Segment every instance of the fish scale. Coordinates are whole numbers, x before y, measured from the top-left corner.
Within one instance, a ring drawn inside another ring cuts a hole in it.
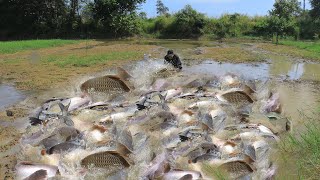
[[[106,92],[104,93],[113,92],[129,92],[130,90],[130,89],[125,82],[118,77],[109,75],[109,76],[98,77],[96,78],[90,79],[83,83],[80,88],[83,91],[87,91],[92,90],[98,92]]]
[[[253,100],[247,95],[241,92],[235,91],[237,92],[230,92],[223,95],[223,96],[228,102],[233,103],[253,103]]]
[[[93,165],[94,167],[101,168],[118,168],[119,170],[130,166],[126,159],[125,160],[122,156],[115,152],[99,152],[101,153],[96,153],[88,156],[84,158],[81,162],[81,165],[87,167]]]
[[[231,161],[233,162],[229,162],[222,165],[219,167],[227,171],[233,177],[231,178],[236,178],[244,176],[249,174],[253,172],[253,170],[247,163],[240,161]]]

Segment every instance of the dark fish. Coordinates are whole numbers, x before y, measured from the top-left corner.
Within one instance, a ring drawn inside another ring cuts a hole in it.
[[[67,152],[78,148],[82,146],[78,143],[72,142],[63,142],[65,143],[61,143],[56,145],[52,147],[48,150],[47,149],[47,154],[60,154],[62,152]]]
[[[126,82],[117,76],[113,75],[109,75],[100,77],[90,79],[83,83],[80,87],[81,91],[86,92],[90,92],[90,91],[106,93],[115,92],[119,93],[124,92],[128,92],[131,90],[129,86]]]
[[[39,170],[35,172],[23,180],[45,180],[49,177],[47,177],[48,173],[47,175],[47,170],[42,169],[40,170]]]
[[[224,170],[228,173],[229,173],[231,178],[239,178],[247,175],[253,172],[254,171],[252,167],[245,162],[244,161],[236,160],[238,161],[233,161],[225,163],[220,166],[220,168]]]
[[[91,166],[99,168],[104,168],[108,169],[111,168],[115,168],[118,170],[129,167],[130,165],[128,161],[122,156],[118,153],[114,151],[104,151],[106,152],[101,152],[93,154],[90,155],[81,160],[81,166],[85,167],[89,167]]]

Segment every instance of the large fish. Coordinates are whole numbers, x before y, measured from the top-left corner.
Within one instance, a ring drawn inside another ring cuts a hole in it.
[[[106,152],[101,152],[93,154],[90,155],[81,160],[81,166],[88,168],[90,167],[103,168],[108,169],[119,170],[125,168],[130,167],[128,160],[127,160],[121,155],[117,152],[113,151],[104,151]]]
[[[232,161],[222,164],[219,168],[223,169],[224,170],[229,174],[231,178],[238,178],[251,174],[254,170],[247,162],[239,160],[235,160],[237,161]]]
[[[129,86],[130,85],[127,85],[125,81],[114,75],[108,75],[106,76],[99,77],[91,79],[90,79],[83,83],[80,87],[81,91],[89,93],[90,92],[94,92],[111,93],[115,93],[128,92],[131,90]]]
[[[238,89],[232,89],[230,90],[217,95],[216,97],[221,101],[226,102],[233,104],[249,104],[254,102],[254,100],[247,94],[243,91]]]
[[[32,177],[31,175],[40,170],[45,170],[48,178],[53,177],[58,174],[58,167],[56,166],[44,164],[22,161],[23,162],[19,162],[15,167],[16,172],[17,176],[17,179],[23,179],[31,176]],[[37,173],[43,174],[43,172],[39,172]]]

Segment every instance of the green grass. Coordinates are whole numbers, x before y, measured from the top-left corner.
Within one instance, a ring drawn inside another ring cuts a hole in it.
[[[302,132],[297,135],[290,135],[280,146],[282,158],[285,160],[285,164],[291,163],[289,164],[295,163],[296,170],[291,169],[288,175],[293,176],[299,177],[299,179],[320,179],[320,173],[319,175],[320,169],[320,121],[309,121],[305,123],[306,131]]]
[[[289,46],[293,46],[298,48],[303,49],[314,52],[316,52],[320,53],[320,42],[313,42],[309,41],[311,42],[303,41],[281,41],[280,44]]]
[[[132,51],[128,51],[124,52],[112,52],[101,54],[97,54],[84,56],[70,55],[65,57],[57,56],[49,56],[49,57],[45,59],[45,61],[50,62],[52,62],[60,67],[72,66],[81,67],[85,67],[104,63],[108,61],[115,60],[131,60],[139,58],[142,54],[140,52]]]
[[[15,53],[21,51],[28,50],[32,50],[44,48],[61,46],[67,44],[71,44],[79,42],[82,42],[78,40],[68,40],[54,39],[52,40],[34,40],[16,41],[0,42],[0,53],[3,54],[8,54]]]

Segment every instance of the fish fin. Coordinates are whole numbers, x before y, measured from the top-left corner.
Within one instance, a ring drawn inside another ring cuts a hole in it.
[[[58,104],[62,113],[62,116],[67,116],[68,114],[68,109],[71,103],[71,101],[67,104],[69,105],[64,106],[60,101]]]
[[[164,97],[161,93],[157,94],[159,95],[161,105],[164,110],[169,111],[170,109],[166,103],[165,96],[166,98],[166,94]]]
[[[44,121],[38,118],[33,117],[29,117],[30,123],[32,126],[41,125],[43,122]]]
[[[119,73],[116,75],[122,79],[127,81],[128,79],[132,78],[132,77],[126,70],[121,67],[117,67],[117,72]]]

